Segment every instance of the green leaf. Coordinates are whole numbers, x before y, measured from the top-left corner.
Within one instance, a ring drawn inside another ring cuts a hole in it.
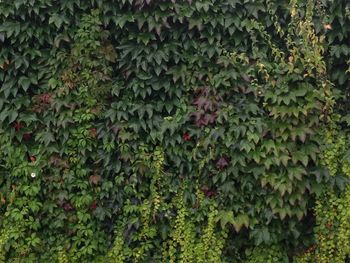
[[[14,110],[12,110],[10,111],[8,117],[9,115],[9,123],[11,123],[15,121],[18,116],[18,112]]]
[[[31,83],[31,79],[27,77],[23,76],[21,77],[20,77],[18,82],[22,87],[24,91],[27,91]]]

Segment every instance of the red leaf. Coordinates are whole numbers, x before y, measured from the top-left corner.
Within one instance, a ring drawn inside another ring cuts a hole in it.
[[[90,204],[90,208],[93,210],[95,210],[97,207],[97,203],[95,200]]]
[[[222,157],[217,161],[216,166],[218,169],[223,169],[229,165],[229,159],[225,156]]]
[[[97,185],[101,180],[101,176],[94,174],[95,175],[91,175],[89,178],[90,183],[95,184],[93,185]]]
[[[41,94],[40,97],[41,102],[45,104],[50,104],[52,101],[52,95],[48,93],[43,93],[45,94]]]
[[[67,212],[72,211],[74,208],[70,202],[65,202],[63,205],[63,209]]]
[[[190,141],[191,140],[191,136],[187,133],[186,132],[183,136],[183,139],[186,141]]]
[[[91,128],[90,131],[90,135],[92,138],[96,138],[97,136],[97,129],[95,128]]]
[[[14,127],[16,131],[19,131],[22,127],[23,129],[23,125],[19,122],[17,122],[19,121],[15,122]]]
[[[24,133],[22,137],[23,140],[28,141],[30,140],[32,135],[29,133]]]

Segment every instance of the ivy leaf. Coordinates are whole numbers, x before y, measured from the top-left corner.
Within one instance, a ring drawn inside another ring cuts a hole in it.
[[[63,22],[63,20],[62,15],[57,14],[59,13],[54,13],[49,19],[49,24],[53,24],[52,23],[58,28],[60,28]]]
[[[15,121],[18,116],[18,112],[14,110],[12,110],[10,111],[8,117],[9,115],[9,123],[11,123]]]
[[[22,87],[24,91],[27,91],[31,83],[31,79],[27,77],[23,76],[21,77],[20,78],[18,82]]]
[[[220,210],[216,218],[217,223],[220,220],[221,228],[225,228],[225,227],[227,223],[233,224],[234,220],[234,216],[232,211],[226,211],[222,210],[221,212]]]
[[[48,146],[50,143],[55,141],[54,135],[49,131],[42,131],[44,132],[37,133],[36,137],[34,138],[37,140],[42,143],[46,146]]]
[[[243,226],[248,227],[249,225],[249,219],[248,215],[244,214],[239,214],[241,215],[236,216],[233,221],[232,223],[237,233],[238,232],[240,231],[240,230]]]
[[[96,174],[92,175],[89,177],[89,179],[90,183],[96,185],[101,181],[101,176],[100,176]]]

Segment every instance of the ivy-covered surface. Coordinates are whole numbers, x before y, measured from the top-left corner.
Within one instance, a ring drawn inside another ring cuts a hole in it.
[[[349,4],[346,0],[326,1],[172,0],[104,0],[81,1],[75,0],[6,0],[0,2],[0,227],[0,262],[151,262],[345,262],[350,253],[349,176],[347,145],[349,69]]]

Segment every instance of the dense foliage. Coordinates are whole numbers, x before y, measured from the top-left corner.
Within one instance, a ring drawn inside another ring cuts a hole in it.
[[[350,255],[350,189],[347,183],[350,177],[347,127],[350,121],[347,104],[349,83],[350,4],[345,0],[325,1],[181,0],[93,0],[89,1],[71,0],[0,0],[0,215],[0,262],[289,262],[346,262]]]

